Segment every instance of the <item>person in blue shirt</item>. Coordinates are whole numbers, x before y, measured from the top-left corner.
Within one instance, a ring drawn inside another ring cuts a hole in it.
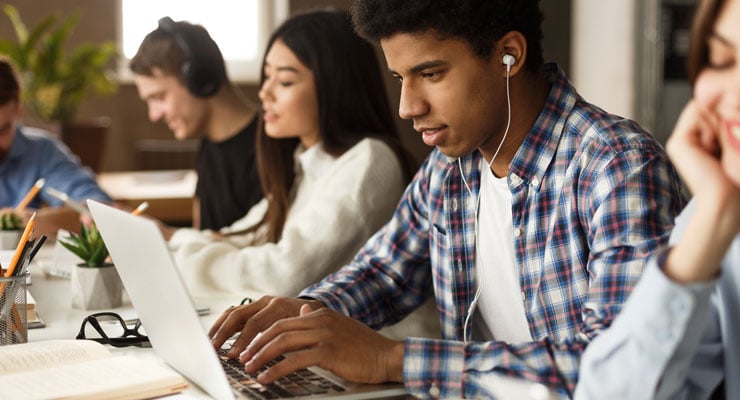
[[[105,202],[111,202],[110,198],[98,185],[92,172],[80,164],[78,160],[63,143],[52,137],[50,133],[40,129],[22,126],[18,123],[22,110],[20,99],[22,87],[16,67],[9,59],[0,56],[0,208],[15,208],[25,196],[38,179],[45,178],[45,188],[53,188],[65,193],[73,200],[82,201],[89,198]],[[28,205],[31,210],[47,206],[55,208],[63,206],[62,201],[50,195],[46,190],[42,189]],[[48,209],[43,212],[48,216],[61,211]]]
[[[667,241],[676,216],[685,205],[685,195],[679,179],[660,144],[633,121],[610,114],[582,98],[556,63],[544,63],[542,49],[541,14],[538,0],[355,0],[352,5],[355,28],[362,37],[380,42],[388,68],[401,86],[399,116],[411,121],[426,144],[435,147],[405,191],[391,220],[376,233],[348,265],[293,298],[264,297],[251,304],[227,310],[209,331],[215,347],[240,331],[228,355],[241,358],[248,373],[256,372],[279,354],[286,356],[257,377],[261,383],[271,383],[290,370],[317,364],[347,379],[362,382],[402,382],[411,395],[422,398],[486,398],[494,396],[495,382],[504,374],[539,382],[563,397],[574,394],[580,357],[588,342],[610,324],[640,276],[647,256]],[[443,339],[409,337],[398,342],[373,331],[402,318],[432,297],[436,301]]]
[[[576,399],[740,399],[740,220],[740,2],[726,0],[703,0],[697,10],[689,56],[689,71],[694,96],[685,107],[666,146],[668,153],[693,195],[691,202],[678,218],[670,240],[671,245],[657,252],[651,259],[643,276],[611,327],[589,345],[582,360]]]

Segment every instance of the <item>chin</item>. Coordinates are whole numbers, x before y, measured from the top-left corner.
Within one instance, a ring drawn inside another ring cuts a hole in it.
[[[446,156],[452,158],[459,158],[468,155],[472,153],[474,149],[467,149],[456,147],[440,145],[435,146]]]
[[[184,140],[191,139],[195,136],[193,133],[184,131],[175,131],[174,133],[174,137],[178,140]]]
[[[274,128],[270,129],[269,130],[266,126],[265,132],[266,136],[270,137],[272,139],[287,139],[296,137],[296,135],[292,135],[280,130]]]

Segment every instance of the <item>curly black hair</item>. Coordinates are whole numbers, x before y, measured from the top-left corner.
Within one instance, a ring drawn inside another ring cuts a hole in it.
[[[528,50],[526,68],[534,72],[543,64],[542,45],[542,32],[541,28],[543,17],[539,7],[539,0],[355,0],[352,7],[352,16],[355,29],[359,35],[372,42],[377,42],[398,33],[411,33],[433,31],[442,39],[453,38],[463,39],[470,43],[475,53],[482,58],[490,56],[494,43],[509,31],[518,31],[526,38]]]

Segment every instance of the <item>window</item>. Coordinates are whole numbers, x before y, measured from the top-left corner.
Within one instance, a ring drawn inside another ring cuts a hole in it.
[[[131,74],[128,68],[128,62],[135,54],[143,38],[156,27],[159,19],[164,16],[170,16],[174,21],[184,20],[204,26],[219,46],[225,59],[230,79],[235,82],[256,82],[259,78],[259,70],[265,44],[274,27],[288,15],[288,0],[208,0],[207,2],[174,0],[120,0],[121,9],[120,16],[121,20],[120,47],[123,58],[119,67],[119,76],[123,80],[131,80]]]

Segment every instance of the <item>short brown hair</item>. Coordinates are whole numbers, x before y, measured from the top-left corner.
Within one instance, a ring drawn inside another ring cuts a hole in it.
[[[5,105],[14,101],[20,104],[21,86],[21,82],[18,70],[13,62],[8,58],[0,55],[0,105]]]
[[[136,54],[129,62],[129,69],[136,74],[146,76],[153,76],[154,69],[160,69],[163,73],[177,77],[182,80],[183,65],[188,61],[188,56],[178,43],[173,34],[160,26],[148,34],[143,40]],[[175,23],[182,40],[186,41],[191,53],[191,57],[197,57],[208,63],[221,81],[226,83],[227,77],[224,59],[220,50],[207,31],[203,26],[189,23],[185,21],[179,21]]]

